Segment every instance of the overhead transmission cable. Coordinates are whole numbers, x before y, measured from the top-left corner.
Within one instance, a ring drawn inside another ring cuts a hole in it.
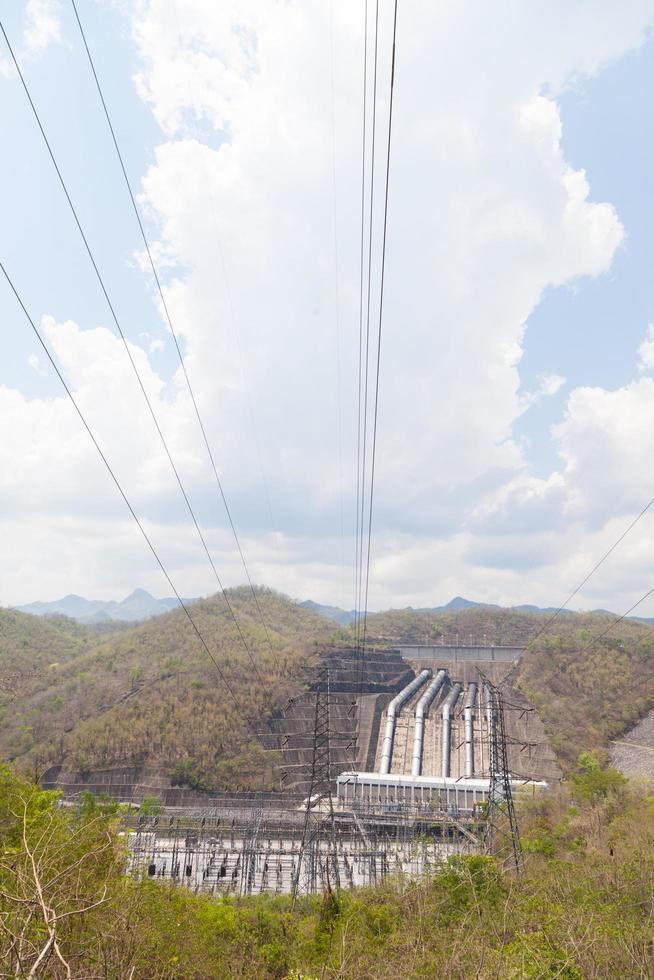
[[[184,377],[221,499],[230,525],[231,530],[258,614],[262,624],[273,659],[275,655],[269,632],[245,558],[207,434],[199,409],[198,404],[187,370],[185,362],[153,258],[150,246],[127,172],[103,92],[79,14],[75,0],[71,0],[72,6],[101,103],[132,206],[139,228],[153,276]]]
[[[642,596],[625,612],[610,623],[604,630],[599,633],[587,644],[580,649],[579,653],[584,653],[591,649],[605,636],[621,622],[627,618],[631,612],[644,602],[648,598],[654,594],[654,587],[652,587]]]
[[[233,332],[253,436],[267,509],[273,543],[277,554],[277,563],[281,563],[279,541],[274,533],[276,526],[264,463],[258,426],[252,400],[252,391],[246,365],[230,282],[227,263],[219,229],[219,220],[212,172],[207,165],[206,154],[202,154],[201,159],[205,177],[205,186],[208,191],[213,217],[214,237],[223,277],[226,304]],[[175,0],[169,0],[176,27],[178,44],[182,45],[182,34]],[[190,128],[194,131],[198,144],[202,143],[201,131],[195,114],[191,114],[188,121]],[[193,59],[191,65],[197,78],[199,78],[196,64]],[[186,98],[190,98],[188,84],[188,76],[186,76]]]
[[[367,629],[368,593],[369,583],[374,490],[378,421],[378,413],[382,334],[387,232],[390,165],[392,134],[393,106],[398,2],[395,0],[394,6],[392,44],[390,89],[386,159],[384,203],[379,303],[377,347],[373,419],[373,439],[372,446],[367,539],[367,550],[365,579],[364,614],[362,644],[363,658],[365,657]]]
[[[366,477],[370,319],[371,296],[376,144],[376,113],[378,64],[379,0],[376,0],[373,57],[372,104],[369,199],[367,230],[365,221],[367,132],[368,98],[367,94],[368,56],[368,4],[365,5],[364,42],[363,128],[362,149],[361,213],[359,339],[359,357],[358,464],[362,478],[358,479],[357,512],[357,530],[356,555],[357,575],[355,603],[355,639],[357,666],[356,694],[354,704],[358,703],[360,713],[364,673],[364,653],[361,646],[361,614],[363,595],[363,542],[366,489]],[[365,344],[363,340],[364,306],[365,310]],[[360,385],[363,374],[363,391]]]
[[[368,247],[368,269],[366,307],[366,338],[365,349],[362,474],[359,556],[359,602],[357,608],[358,693],[359,707],[361,701],[366,653],[368,592],[369,584],[373,503],[376,453],[384,289],[391,145],[397,23],[397,0],[394,4],[388,125],[386,157],[379,301],[373,420],[373,440],[372,444],[365,570],[363,560],[363,544],[365,532],[365,481],[368,415],[368,390],[369,380],[372,261],[374,206],[374,181],[378,47],[378,22],[379,4],[376,0],[374,65],[370,200]],[[360,611],[363,603],[363,631],[360,624]],[[363,585],[365,574],[365,589]]]
[[[363,317],[363,294],[365,243],[365,197],[366,153],[367,93],[367,47],[368,25],[368,0],[364,2],[364,45],[363,68],[362,137],[361,202],[359,293],[358,369],[357,398],[357,464],[356,489],[355,571],[355,592],[354,599],[355,633],[356,644],[358,649],[359,613],[359,568],[360,506],[360,495],[362,491],[361,454],[362,398]]]
[[[21,82],[36,120],[58,178],[104,296],[146,403],[161,442],[214,575],[242,643],[254,670],[262,685],[264,680],[257,666],[233,607],[225,590],[190,501],[172,456],[126,338],[83,228],[38,113],[1,20],[0,26]]]
[[[14,295],[52,367],[55,372],[112,480],[156,561],[201,644],[204,651],[211,661],[239,713],[256,735],[256,730],[235,693],[228,679],[211,650],[202,632],[181,596],[164,564],[99,443],[66,381],[3,263],[0,260],[0,270]]]
[[[361,470],[362,474],[360,507],[358,563],[359,561],[359,586],[356,606],[357,616],[357,647],[361,660],[361,611],[363,600],[363,547],[366,489],[367,431],[368,407],[369,357],[372,266],[372,247],[374,212],[375,167],[376,151],[376,112],[377,92],[379,1],[376,0],[375,11],[375,30],[373,64],[372,120],[371,127],[370,201],[369,205],[366,310],[365,353],[364,361],[363,424]]]
[[[333,218],[334,287],[336,367],[337,424],[340,512],[342,596],[345,600],[345,544],[343,478],[342,426],[341,367],[341,341],[339,271],[338,232],[337,188],[335,95],[334,74],[333,0],[330,0],[329,22],[331,113],[332,184]]]
[[[575,589],[570,594],[565,601],[546,622],[530,641],[532,643],[542,635],[566,609],[573,598],[580,592],[583,587],[625,538],[633,528],[650,509],[654,503],[654,496],[624,530],[610,547],[591,569],[585,577]],[[638,604],[646,597],[643,597]]]

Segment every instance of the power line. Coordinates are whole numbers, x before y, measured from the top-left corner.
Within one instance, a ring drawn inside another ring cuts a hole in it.
[[[376,120],[379,14],[379,0],[376,0],[373,69],[370,171],[370,193],[367,244],[365,236],[365,195],[367,91],[367,52],[368,14],[367,1],[365,9],[364,47],[363,137],[362,151],[360,293],[359,366],[358,462],[361,474],[360,494],[357,498],[357,561],[358,565],[357,592],[355,599],[355,637],[357,661],[357,679],[356,688],[360,711],[363,684],[365,651],[361,648],[361,615],[363,588],[363,542],[366,489],[366,468],[370,322],[372,267],[372,246],[374,202],[376,143]],[[365,357],[363,372],[363,399],[361,395],[361,368],[364,295],[366,308]],[[368,249],[367,260],[367,291],[364,287],[364,256],[366,245]],[[361,404],[363,404],[363,433],[361,436]]]
[[[364,11],[364,48],[363,71],[362,136],[361,204],[360,251],[358,366],[357,405],[357,466],[356,491],[355,573],[355,589],[354,604],[356,644],[358,648],[359,630],[359,578],[360,496],[362,484],[361,460],[362,390],[363,321],[363,296],[365,241],[365,194],[366,148],[367,96],[367,46],[368,24],[368,0],[365,0]]]
[[[593,567],[581,582],[568,597],[558,610],[552,615],[530,641],[532,643],[541,636],[566,608],[570,602],[580,591],[583,587],[612,553],[619,545],[632,529],[649,510],[654,503],[654,496],[631,522],[606,552]],[[645,595],[636,605],[643,601]]]
[[[345,546],[343,480],[342,426],[341,369],[340,314],[339,303],[339,265],[338,242],[337,201],[335,97],[334,74],[333,6],[333,0],[330,0],[329,23],[331,110],[332,160],[333,222],[334,280],[335,331],[336,339],[336,381],[339,479],[342,582],[342,597],[345,598]]]
[[[73,203],[26,83],[2,22],[0,26],[16,69],[41,133],[70,209],[85,246],[86,250],[135,375],[163,447],[207,557],[220,590],[254,670],[263,685],[264,681],[257,667],[231,603],[226,593],[189,498],[180,477],[141,377],[131,352],[114,307]]]
[[[363,531],[365,511],[366,482],[367,432],[368,402],[369,359],[370,322],[372,269],[372,243],[375,175],[376,121],[378,50],[379,0],[376,0],[375,19],[375,39],[374,43],[371,152],[370,200],[369,211],[366,316],[363,411],[362,464],[362,474],[359,555],[359,594],[356,607],[357,615],[357,647],[359,647],[361,638],[360,615],[363,592]]]
[[[264,629],[267,641],[274,660],[275,656],[267,625],[255,590],[239,539],[210,444],[188,373],[159,277],[125,165],[95,66],[75,1],[71,0],[72,5],[92,73],[124,179],[146,251],[158,292],[186,383],[214,475],[215,481],[226,512],[234,539],[260,619]]]
[[[227,263],[220,235],[218,212],[213,180],[213,175],[207,165],[206,154],[201,154],[201,160],[213,215],[214,235],[223,277],[226,303],[234,337],[247,403],[249,417],[251,425],[270,525],[271,532],[275,531],[276,527],[266,473],[263,461],[259,431],[252,401],[252,391],[243,353],[240,333],[235,310]],[[182,34],[175,0],[169,0],[175,22],[178,42],[182,45]],[[198,144],[202,144],[202,136],[196,115],[192,113],[188,120],[189,125],[194,131]],[[280,563],[280,548],[277,536],[273,533],[273,542],[277,555],[277,562]],[[191,58],[191,65],[197,78],[198,74],[195,61]],[[188,76],[185,76],[185,82],[188,96]]]
[[[649,597],[654,594],[654,587],[650,589],[640,598],[625,612],[614,620],[602,631],[598,634],[587,644],[578,651],[580,655],[595,647],[597,643],[620,623],[628,617],[630,613]]]
[[[76,400],[35,323],[16,288],[3,263],[0,260],[0,269],[39,342],[45,354],[58,377],[77,414],[123,500],[180,605],[207,655],[218,673],[237,709],[251,729],[256,733],[239,700],[209,647],[203,635],[184,601],[181,597],[156,549],[132,505]]]
[[[355,695],[351,706],[352,710],[358,704],[360,712],[363,679],[362,664],[359,655],[359,579],[360,573],[359,550],[360,535],[362,531],[361,520],[360,496],[363,492],[363,484],[364,476],[361,465],[362,449],[361,437],[362,433],[362,377],[363,331],[365,242],[365,219],[367,104],[368,44],[368,0],[364,2],[363,50],[362,134],[361,155],[361,192],[360,231],[358,358],[357,403],[357,438],[356,513],[354,586],[354,627],[356,651],[356,670]],[[356,758],[358,754],[358,744],[356,734],[354,740],[355,759],[352,765],[356,765]]]
[[[391,144],[392,139],[393,98],[394,92],[397,15],[398,2],[395,0],[394,7],[389,109],[386,163],[384,209],[379,309],[376,370],[373,420],[373,432],[367,540],[366,578],[364,612],[363,639],[363,655],[365,655],[367,624],[368,590],[369,582],[372,524],[378,419],[378,410],[383,310],[387,230]]]

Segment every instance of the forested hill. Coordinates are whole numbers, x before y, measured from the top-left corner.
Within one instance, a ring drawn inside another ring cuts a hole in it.
[[[7,694],[13,693],[21,689],[28,676],[42,672],[53,662],[63,663],[84,653],[97,642],[97,634],[62,616],[40,618],[13,610],[0,608],[0,690]]]
[[[107,636],[59,616],[45,619],[0,609],[0,759],[14,760],[33,774],[56,762],[83,769],[144,765],[184,772],[196,785],[265,787],[272,763],[251,734],[265,724],[266,717],[301,689],[300,668],[310,659],[316,644],[354,642],[354,629],[340,626],[265,588],[258,592],[274,652],[273,657],[249,589],[235,589],[228,592],[260,676],[253,669],[221,597],[202,600],[193,606],[193,614],[240,704],[238,710],[181,610]],[[595,640],[616,619],[602,614],[563,614],[539,637],[545,616],[484,606],[451,613],[392,611],[369,616],[367,634],[370,644],[462,642],[526,645],[526,651],[512,679],[536,705],[563,767],[569,767],[583,750],[606,746],[654,707],[654,629],[640,622],[623,621]]]
[[[528,613],[492,606],[477,606],[450,612],[435,612],[431,610],[414,610],[410,609],[392,610],[368,615],[366,628],[368,640],[372,643],[437,644],[441,642],[445,643],[511,645],[523,645],[542,628],[546,620],[545,615]],[[574,619],[577,614],[565,614],[557,622],[570,616]],[[343,634],[353,634],[353,627],[348,627]]]
[[[0,669],[14,672],[19,680],[1,697],[0,756],[37,772],[59,761],[81,769],[121,765],[182,766],[197,784],[230,783],[238,771],[239,782],[257,784],[270,766],[269,760],[257,747],[251,730],[302,687],[298,672],[312,654],[315,642],[329,637],[333,625],[286,598],[265,588],[257,591],[267,630],[267,635],[248,589],[230,589],[230,595],[252,662],[221,596],[194,603],[192,615],[238,702],[237,706],[181,609],[104,638],[62,617],[43,619],[10,611],[0,612]]]

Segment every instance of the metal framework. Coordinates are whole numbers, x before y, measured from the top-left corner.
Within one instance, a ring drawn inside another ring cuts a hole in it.
[[[350,772],[333,771],[332,740],[352,736],[332,730],[332,683],[329,666],[323,664],[313,677],[302,731],[275,737],[303,739],[310,743],[310,752],[290,767],[304,771],[301,791],[214,798],[206,808],[168,810],[164,816],[139,820],[130,836],[130,873],[168,879],[184,887],[221,894],[251,895],[267,892],[291,894],[294,902],[299,895],[377,884],[391,873],[415,877],[434,874],[452,854],[486,851],[495,854],[521,872],[522,858],[513,797],[516,780],[509,770],[509,745],[519,744],[507,738],[504,711],[516,706],[504,701],[500,689],[479,671],[478,682],[470,682],[468,695],[457,714],[457,735],[466,751],[465,766],[458,777]],[[477,731],[479,758],[470,763],[470,744]],[[474,768],[475,778],[464,775]],[[338,794],[333,792],[338,774]]]
[[[310,847],[304,832],[305,804],[291,805],[251,798],[226,802],[202,818],[197,811],[139,821],[129,837],[130,873],[169,881],[181,887],[218,894],[253,895],[262,893],[309,894],[334,890],[337,871],[339,887],[349,888],[379,884],[389,875],[403,874],[414,878],[431,875],[453,854],[479,852],[483,833],[483,817],[465,821],[436,807],[404,805],[389,812],[387,807],[334,807],[334,822],[332,827],[326,806],[312,829]]]
[[[503,850],[500,839],[508,843],[508,859],[518,874],[523,870],[523,858],[513,796],[512,783],[508,757],[508,742],[506,732],[504,706],[501,690],[483,676],[486,695],[489,736],[489,770],[490,782],[487,809],[487,823],[485,837],[485,848],[488,853]]]
[[[310,893],[314,891],[317,875],[323,874],[327,889],[340,888],[340,878],[332,790],[331,753],[330,746],[330,673],[328,665],[318,669],[315,683],[315,709],[309,790],[304,806],[304,820],[292,891],[294,902],[300,892]]]

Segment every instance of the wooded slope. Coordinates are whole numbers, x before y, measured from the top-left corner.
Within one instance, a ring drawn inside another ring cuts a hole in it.
[[[329,623],[273,591],[257,591],[267,628],[266,634],[249,589],[232,589],[228,594],[245,641],[244,645],[221,596],[194,603],[191,612],[220,670],[213,665],[181,609],[150,620],[138,627],[104,638],[89,638],[84,628],[65,620],[53,625],[53,666],[45,667],[41,647],[31,645],[36,625],[48,627],[49,622],[23,615],[28,622],[27,643],[22,649],[22,662],[36,665],[36,669],[24,672],[18,689],[4,697],[5,718],[0,733],[0,755],[38,772],[63,760],[69,768],[89,769],[118,766],[162,766],[179,773],[197,787],[261,785],[272,762],[259,746],[255,736],[270,715],[303,687],[302,670],[310,657],[313,643],[332,632]]]

